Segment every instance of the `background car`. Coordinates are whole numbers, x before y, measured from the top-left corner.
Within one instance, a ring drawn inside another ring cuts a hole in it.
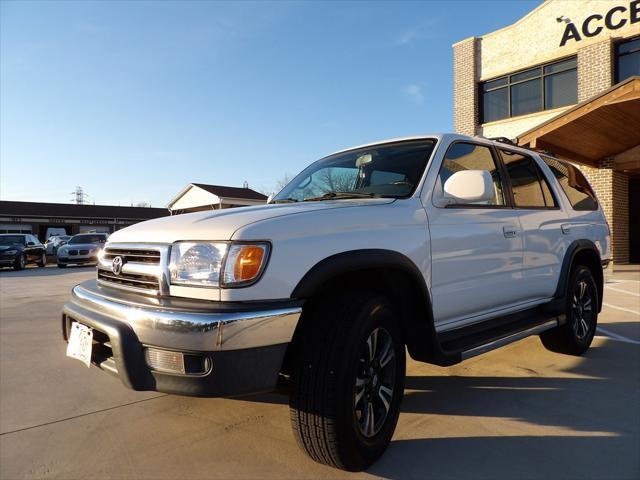
[[[66,243],[73,237],[69,235],[55,235],[50,237],[45,243],[45,246],[47,255],[56,255],[58,248]]]
[[[44,267],[47,261],[45,248],[35,236],[30,234],[0,234],[0,266],[12,266],[14,270],[23,270],[28,263],[35,263],[40,267]]]
[[[74,236],[64,245],[60,246],[57,250],[57,267],[64,268],[70,264],[97,264],[99,251],[101,250],[109,235],[105,233],[91,233],[87,234],[79,234]]]

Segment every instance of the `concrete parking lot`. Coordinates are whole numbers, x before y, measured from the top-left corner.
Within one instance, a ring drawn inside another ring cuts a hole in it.
[[[397,431],[387,454],[366,473],[348,474],[313,463],[298,450],[290,430],[286,397],[273,394],[243,399],[199,399],[125,390],[118,380],[66,357],[60,335],[60,311],[71,286],[95,275],[92,268],[30,268],[22,272],[0,271],[0,478],[5,479],[32,478],[154,478],[470,478],[567,478],[640,479],[640,266],[608,277],[600,328],[591,350],[580,359],[546,351],[537,338],[530,338],[447,369],[409,361],[406,395]]]

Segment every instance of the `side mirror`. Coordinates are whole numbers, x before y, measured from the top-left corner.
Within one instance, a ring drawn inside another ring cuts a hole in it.
[[[273,199],[274,195],[273,193],[268,196],[267,201],[267,202],[265,203],[270,204]]]
[[[464,170],[456,172],[450,177],[446,181],[444,185],[444,196],[450,203],[470,203],[487,202],[493,199],[495,194],[492,177],[489,171],[482,170]]]
[[[30,241],[28,243],[27,241],[27,246],[35,246],[36,244],[34,242]]]

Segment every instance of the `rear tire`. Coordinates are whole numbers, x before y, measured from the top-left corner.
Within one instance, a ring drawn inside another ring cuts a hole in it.
[[[567,291],[567,299],[565,308],[566,320],[565,324],[548,331],[542,333],[540,337],[543,344],[550,351],[578,356],[583,354],[591,345],[597,325],[598,307],[599,303],[597,286],[591,271],[582,265],[578,265],[572,271]]]
[[[67,265],[65,264],[58,263],[57,266],[59,268],[67,268]]]
[[[378,459],[388,446],[397,424],[404,387],[405,369],[405,349],[398,318],[387,298],[367,292],[355,292],[337,295],[314,303],[294,338],[293,347],[296,355],[292,374],[293,388],[290,398],[290,412],[294,436],[300,446],[314,461],[344,470],[357,471],[365,469]]]

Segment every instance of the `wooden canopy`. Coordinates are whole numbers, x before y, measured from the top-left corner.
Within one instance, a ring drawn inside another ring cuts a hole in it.
[[[594,97],[581,103],[518,137],[517,141],[519,145],[540,150],[548,150],[559,156],[595,167],[601,158],[617,155],[640,145],[640,76],[634,76]]]

